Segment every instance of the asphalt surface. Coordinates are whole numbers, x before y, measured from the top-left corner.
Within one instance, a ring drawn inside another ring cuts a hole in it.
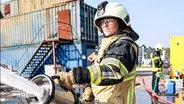
[[[136,97],[136,104],[155,104],[153,103],[152,102],[151,97],[148,93],[143,86],[142,78],[143,79],[144,79],[146,87],[150,89],[151,91],[152,87],[151,89],[152,74],[151,68],[137,68],[136,70],[136,74],[137,78],[136,76],[136,82],[140,85],[136,85],[135,89]],[[9,104],[11,104],[10,102]]]
[[[147,86],[150,90],[151,88],[151,83],[152,77],[152,73],[150,68],[137,68],[136,72],[136,76],[140,76],[136,78],[136,82],[140,84],[141,85],[136,85],[135,89],[136,97],[136,104],[152,104],[151,99],[151,97],[147,92],[143,86],[142,79],[138,78],[140,77],[144,79],[146,87]]]

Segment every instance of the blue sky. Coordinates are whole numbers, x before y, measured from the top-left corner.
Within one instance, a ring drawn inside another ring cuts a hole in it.
[[[168,47],[170,46],[169,44],[170,36],[177,35],[184,35],[184,8],[183,3],[184,5],[184,0],[110,0],[108,1],[122,3],[128,11],[130,16],[131,22],[131,24],[134,30],[138,33],[140,37],[137,43],[140,45],[145,44],[148,48],[149,46],[154,47],[156,43],[162,43],[164,47]],[[101,2],[103,2],[100,0],[85,0],[86,3],[94,6],[95,8]]]
[[[169,47],[169,41],[171,36],[178,35],[184,35],[184,8],[183,3],[184,5],[184,0],[110,0],[108,1],[122,3],[128,11],[130,16],[132,28],[138,33],[140,37],[138,41],[136,42],[140,45],[144,44],[148,47],[150,46],[153,47],[157,43],[161,43],[165,47]],[[84,2],[96,8],[98,4],[102,2],[102,0],[84,0]],[[1,2],[8,1],[6,0],[1,0]]]

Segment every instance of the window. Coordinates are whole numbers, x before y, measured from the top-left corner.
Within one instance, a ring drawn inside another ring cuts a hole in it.
[[[4,4],[4,13],[5,15],[10,14],[10,4],[6,4],[5,6]]]

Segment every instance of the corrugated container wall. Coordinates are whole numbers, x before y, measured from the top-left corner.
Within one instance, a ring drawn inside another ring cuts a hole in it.
[[[29,60],[37,49],[42,41],[50,36],[50,32],[54,34],[58,32],[58,20],[57,15],[58,11],[69,9],[71,18],[72,33],[74,41],[73,45],[67,43],[63,45],[65,47],[64,51],[62,48],[60,51],[63,55],[68,54],[67,56],[70,56],[70,58],[62,59],[63,56],[59,56],[59,60],[64,61],[64,64],[70,69],[76,65],[87,66],[87,57],[98,43],[98,32],[93,23],[93,19],[96,11],[96,9],[82,2],[74,1],[76,2],[71,2],[64,4],[61,5],[60,3],[55,6],[48,8],[18,15],[5,18],[1,19],[0,21],[1,25],[0,34],[1,39],[0,37],[1,56],[4,56],[0,59],[5,61],[4,62],[11,65],[15,67],[18,62],[27,50],[28,50],[28,52],[22,60],[17,69],[20,71]],[[29,1],[30,0],[19,0],[23,2]],[[87,45],[82,44],[84,41]],[[91,44],[92,42],[92,47],[90,46]],[[76,49],[75,51],[72,49]],[[46,64],[50,64],[52,63],[48,63]],[[68,50],[70,51],[65,51]]]
[[[80,22],[81,30],[81,39],[82,41],[96,43],[97,45],[98,41],[98,31],[94,25],[93,20],[95,16],[96,10],[95,8],[85,4],[81,3],[80,8],[80,20],[81,24]]]
[[[64,5],[62,5],[46,9],[33,12],[20,15],[14,16],[7,18],[1,19],[1,29],[0,33],[1,37],[1,47],[7,47],[21,45],[33,44],[37,44],[50,37],[50,35],[54,34],[58,32],[58,20],[57,15],[58,11],[60,11],[68,9],[70,10],[71,18],[71,23],[72,29],[73,39],[78,39],[87,42],[89,42],[97,44],[98,42],[98,32],[96,28],[93,23],[93,19],[96,11],[96,9],[82,2],[71,2]]]
[[[78,15],[77,6],[77,2],[70,2],[65,5],[53,7],[48,9],[42,10],[37,11],[20,15],[7,18],[1,19],[1,28],[0,32],[1,38],[1,47],[6,47],[22,45],[33,44],[37,44],[41,42],[45,39],[46,39],[51,35],[57,33],[58,29],[57,24],[58,26],[57,17],[57,12],[60,11],[68,9],[70,9],[71,17],[71,23],[72,27],[73,39],[77,38],[76,34],[78,33],[76,21],[77,21],[77,13]]]
[[[10,65],[14,68],[13,69],[18,71],[19,73],[28,62],[29,58],[32,57],[32,56],[35,52],[39,45],[32,45],[31,47],[30,45],[28,49],[28,46],[24,47],[14,47],[5,49],[2,51],[1,52],[0,56],[1,56],[0,58],[2,63],[4,63],[8,65]],[[24,54],[27,50],[28,54],[24,55]],[[18,64],[21,58],[21,60],[22,60],[20,64]],[[24,56],[22,59],[23,54]]]
[[[9,65],[12,65],[13,69],[18,71],[19,72],[23,69],[28,62],[30,58],[35,52],[39,46],[40,45],[31,45],[33,46],[19,47],[5,49],[2,51],[1,52],[1,62],[5,63]],[[82,66],[82,60],[85,60],[82,57],[82,55],[86,55],[86,53],[82,53],[82,46],[80,42],[74,44],[73,43],[67,44],[61,44],[57,45],[56,51],[57,63],[63,66],[64,64],[67,68],[67,71],[71,70],[73,67],[78,66]],[[53,59],[52,52],[45,60],[44,64],[41,65],[41,69],[37,71],[43,72],[44,66],[45,65],[53,65]],[[25,54],[26,50],[28,53],[29,54]],[[85,49],[88,47],[84,47]],[[24,55],[24,57],[21,56]]]
[[[65,5],[67,3],[77,1],[81,1],[82,3],[82,0],[12,0],[1,4],[1,10],[4,16],[6,15],[6,17],[18,15],[27,13],[36,11],[41,10],[48,8],[54,7],[60,5]]]
[[[78,0],[18,0],[19,8],[19,13],[21,14],[35,11],[40,10],[47,8],[54,7],[60,5],[66,5],[67,3],[76,1]]]

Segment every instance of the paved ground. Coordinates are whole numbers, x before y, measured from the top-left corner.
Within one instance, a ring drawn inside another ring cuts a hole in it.
[[[156,104],[157,103],[152,102],[154,103],[152,103],[151,98],[151,97],[148,93],[143,86],[142,81],[141,79],[137,77],[136,79],[136,83],[137,82],[141,84],[135,87],[136,99],[136,104]],[[152,89],[151,85],[152,86],[151,82],[152,80],[152,75],[151,68],[138,68],[136,71],[136,76],[141,76],[139,77],[144,78],[145,84],[150,90]],[[167,100],[171,102],[176,102],[174,103],[179,104],[184,104],[184,100],[183,103],[181,103],[182,102],[182,98],[181,101],[180,103],[179,103],[175,101],[176,98],[172,96],[160,96],[166,100]],[[168,70],[169,69],[164,69],[163,72],[164,73],[166,74]],[[161,102],[160,104],[162,104]]]
[[[140,85],[138,85],[135,87],[136,99],[136,104],[152,104],[150,95],[147,93],[143,86],[142,81],[141,79],[137,77],[136,80],[136,82],[140,83]],[[151,83],[152,77],[152,73],[150,68],[138,68],[136,71],[136,76],[141,76],[139,77],[144,78],[145,83],[148,88],[151,89]],[[184,102],[182,103],[184,104]]]
[[[139,78],[136,78],[136,82],[140,83],[140,85],[138,85],[135,87],[136,99],[136,104],[151,104],[151,98],[150,96],[146,91],[142,85],[143,85],[142,82],[143,81]],[[136,76],[140,76],[140,77],[144,78],[146,86],[151,89],[151,85],[152,73],[150,68],[138,68],[136,72]]]

